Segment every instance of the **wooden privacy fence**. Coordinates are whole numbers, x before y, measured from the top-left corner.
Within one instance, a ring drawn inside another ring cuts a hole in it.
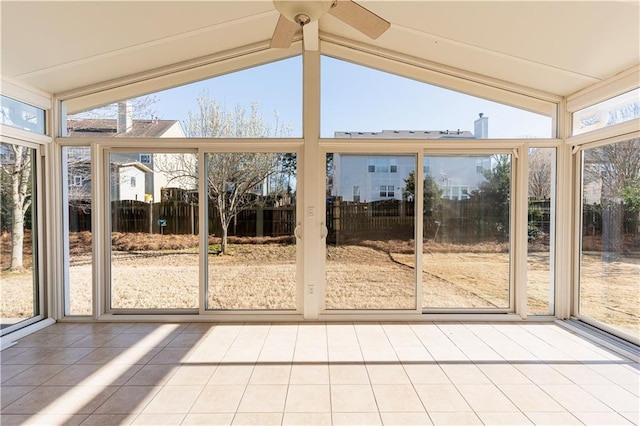
[[[198,232],[198,204],[187,203],[176,201],[170,201],[153,204],[130,200],[122,200],[111,202],[111,215],[112,231],[116,232],[135,233],[186,234],[194,234]]]
[[[154,204],[131,200],[122,200],[111,202],[111,223],[113,232],[137,233],[174,234],[199,234],[199,204],[179,201],[165,201]],[[284,207],[262,207],[241,211],[232,221],[228,230],[230,236],[275,236],[292,235],[295,227],[295,205]],[[69,205],[69,232],[91,231],[91,211],[89,206]],[[222,230],[218,212],[214,202],[209,203],[209,232],[215,235],[222,235]]]
[[[295,224],[295,205],[283,207],[262,207],[241,211],[232,220],[228,230],[229,236],[270,236],[274,237],[279,236],[288,236],[293,235]],[[213,203],[209,204],[209,221],[208,225],[210,234],[221,236],[222,232],[222,228],[219,217],[219,212]]]
[[[90,202],[77,202],[73,204],[69,204],[68,213],[68,220],[69,232],[91,231],[91,206]]]
[[[508,235],[509,229],[501,229],[508,217],[508,213],[492,206],[490,200],[442,200],[430,211],[424,211],[424,237],[435,241],[460,243],[485,241],[489,238],[499,238]],[[413,233],[415,202],[394,200],[368,203],[345,202],[339,199],[328,199],[326,207],[326,225],[329,232],[328,241],[335,241],[336,233],[357,235],[369,231],[387,237],[402,233]],[[168,234],[194,234],[199,232],[199,215],[198,204],[179,201],[168,201],[152,204],[139,201],[125,200],[111,202],[112,231],[116,232]],[[241,211],[233,220],[228,229],[230,236],[276,236],[293,235],[296,224],[295,205],[290,205],[283,207],[263,207]],[[583,209],[583,225],[585,235],[603,235],[603,210],[601,205],[585,205]],[[91,231],[91,211],[89,205],[69,205],[69,232]],[[549,232],[551,213],[549,200],[530,203],[530,222],[544,232]],[[640,219],[638,213],[621,207],[618,220],[622,222],[620,231],[625,234],[637,235],[640,231]],[[214,204],[210,201],[208,225],[211,233],[218,236],[222,233],[218,212]]]
[[[388,230],[400,227],[413,227],[414,221],[414,202],[404,202],[397,200],[393,200],[368,203],[344,202],[339,199],[334,199],[327,203],[327,211],[326,224],[329,233],[340,232],[377,230]]]
[[[640,212],[630,210],[621,203],[585,204],[582,211],[582,221],[583,235],[598,236],[607,233],[606,229],[611,227],[612,222],[621,222],[620,232],[629,235],[636,235],[640,234]]]
[[[550,233],[551,215],[551,200],[529,200],[528,205],[528,219],[529,225],[535,226],[539,230],[546,233]]]
[[[472,199],[454,200],[440,199],[431,210],[424,212],[424,238],[439,242],[462,243],[484,242],[490,239],[501,239],[508,235],[509,211],[505,211],[490,200],[482,199]],[[354,233],[360,233],[369,238],[402,238],[408,236],[412,238],[414,226],[415,205],[414,201],[389,200],[367,203],[345,202],[338,198],[327,201],[327,227],[329,231],[329,241],[337,241],[340,235],[352,237]],[[374,233],[366,235],[367,231],[374,231]]]

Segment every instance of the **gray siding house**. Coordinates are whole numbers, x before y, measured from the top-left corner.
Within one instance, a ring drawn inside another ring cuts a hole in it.
[[[343,201],[354,202],[371,202],[396,199],[401,201],[406,195],[406,181],[416,166],[416,157],[409,155],[370,155],[335,153],[333,159],[333,170],[331,196],[341,197]],[[451,156],[434,156],[425,157],[423,161],[423,177],[430,176],[435,180],[442,191],[442,198],[455,200],[468,198],[467,194],[478,188],[479,184],[485,180],[483,170],[491,168],[491,157],[484,155],[472,156],[466,155],[451,162]],[[457,130],[453,131],[386,130],[378,132],[335,132],[335,138],[372,139],[483,139],[488,137],[488,118],[481,113],[474,123],[474,132]]]

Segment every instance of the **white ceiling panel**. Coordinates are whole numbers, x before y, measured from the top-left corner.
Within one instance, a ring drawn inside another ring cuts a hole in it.
[[[182,38],[182,48],[190,49],[190,34],[205,33],[219,27],[230,28],[231,24],[239,30],[255,17],[271,12],[275,21],[278,16],[270,2],[259,1],[247,2],[162,2],[135,1],[127,2],[95,2],[91,1],[61,2],[3,2],[2,7],[2,73],[19,78],[25,74],[52,69],[67,64],[89,61],[93,58],[108,55],[115,59],[120,51],[136,50],[140,52],[147,48],[151,50],[165,42],[170,43]],[[248,40],[269,38],[270,32],[260,33],[259,28],[249,25],[250,31],[243,29],[248,35],[235,42],[227,36],[223,43],[212,43],[209,54],[217,48],[228,49],[230,45],[239,46]],[[163,63],[174,61],[175,49],[163,53]],[[199,50],[204,52],[209,44],[205,44]],[[123,62],[124,69],[128,69],[128,63]]]
[[[244,25],[232,25],[224,24],[162,40],[161,42],[150,42],[100,54],[44,69],[21,75],[20,80],[31,86],[43,85],[53,93],[57,93],[142,72],[190,60],[190,59],[204,57],[254,43],[258,40],[267,40],[270,36],[278,15],[274,13],[267,13],[244,19]],[[252,32],[247,32],[246,27],[254,28]]]
[[[371,40],[328,14],[320,20],[320,31],[433,62],[559,95],[567,95],[637,65],[640,61],[640,1],[419,1],[363,0],[358,2],[392,23],[391,29],[376,40]],[[1,69],[2,77],[51,93],[66,91],[268,40],[273,32],[278,14],[270,0],[249,1],[1,1],[2,38]]]
[[[604,78],[611,75],[611,67],[625,69],[637,63],[640,54],[639,9],[637,2],[604,1],[495,1],[402,2],[371,2],[371,8],[395,24],[426,34],[484,50],[488,53],[493,52],[595,78]]]
[[[242,7],[225,7],[223,2],[137,2],[133,1],[107,2],[80,1],[72,2],[10,2],[2,1],[2,55],[3,71],[15,76],[126,49],[172,38],[186,33],[205,30],[210,27],[239,20],[274,9],[269,2],[242,2]]]
[[[433,35],[395,26],[385,33],[376,43],[376,47],[381,48],[452,67],[550,93],[563,95],[572,93],[586,86],[596,83],[599,79],[561,69],[537,62],[528,61],[524,59],[485,49]],[[341,23],[335,23],[326,19],[325,24],[325,29],[328,33],[368,44],[371,41],[364,37],[341,27]]]

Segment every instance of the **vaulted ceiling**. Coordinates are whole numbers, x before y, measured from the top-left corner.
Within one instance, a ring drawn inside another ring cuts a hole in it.
[[[361,0],[359,3],[390,22],[392,27],[377,40],[371,40],[332,16],[324,15],[319,24],[321,38],[343,38],[558,95],[568,95],[637,65],[640,61],[640,1],[421,1]],[[257,43],[264,43],[266,49],[279,16],[271,0],[257,1],[81,1],[67,2],[45,1],[1,1],[1,73],[4,78],[51,93],[58,93]]]

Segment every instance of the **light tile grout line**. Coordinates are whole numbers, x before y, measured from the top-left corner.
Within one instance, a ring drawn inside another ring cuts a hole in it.
[[[435,424],[425,405],[416,388],[414,383],[406,370],[405,364],[403,363],[398,354],[394,345],[392,343],[392,347],[397,356],[399,361],[398,361],[408,378],[412,388],[416,394],[424,410],[424,411],[432,425]],[[424,344],[424,343],[417,335],[412,327],[408,324],[406,324],[407,327],[411,332],[427,351],[432,358],[433,357]],[[382,329],[384,330],[386,334],[386,330]]]
[[[153,400],[166,386],[171,377],[177,372],[175,370],[170,377],[166,379],[168,380],[161,385],[159,390],[155,393],[153,397],[148,400],[144,407],[141,407],[139,412],[131,419],[129,419],[129,424],[133,424],[138,418],[144,414],[144,411]],[[116,391],[91,413],[90,416],[94,415],[100,407],[105,404],[113,397],[117,390]],[[180,333],[176,333],[176,336],[164,345],[163,349],[167,347],[169,343],[177,338],[178,335],[182,334],[187,327],[185,327]],[[157,354],[146,362],[138,371],[138,372],[146,366],[152,364],[149,364]],[[122,389],[137,373],[135,373],[122,385],[117,389]],[[186,413],[182,420],[183,422],[186,417]],[[131,412],[126,414],[131,415]],[[203,339],[206,336],[202,336]],[[124,332],[120,334],[125,334]],[[158,354],[161,352],[160,350]]]
[[[548,361],[540,360],[534,356],[538,360],[544,365],[548,366],[572,383],[572,385],[577,386],[584,391],[611,409],[611,411],[616,413],[624,417],[623,415],[596,396],[592,394],[585,389],[583,389],[581,385],[575,382],[569,377],[564,374],[559,370],[553,367],[553,365],[549,365]],[[546,395],[564,409],[568,413],[577,419],[577,417],[563,404],[543,389],[537,381],[532,381],[533,385],[535,385],[542,393]],[[503,333],[499,330],[495,330],[501,333],[528,352],[530,352],[527,349],[514,340],[512,336],[509,336]],[[509,398],[496,384],[494,384],[501,392],[501,393],[515,405],[517,406],[514,401]],[[539,340],[545,342],[537,336],[534,336],[529,330],[525,330],[527,334],[529,334],[535,337]],[[524,328],[521,324],[517,324],[518,328]],[[526,416],[525,412],[521,410],[522,414]],[[463,325],[468,328],[468,323]],[[493,383],[490,377],[486,377]],[[583,364],[584,366],[588,368],[588,365]],[[495,328],[495,325],[490,325],[494,328]],[[566,386],[571,386],[569,385],[563,385]],[[579,360],[575,360],[579,362]]]
[[[441,367],[444,373],[447,377],[456,391],[469,407],[472,411],[475,416],[483,423],[481,418],[477,412],[464,395],[460,390],[457,385],[447,373],[447,371]],[[447,337],[456,348],[463,354],[465,358],[470,361],[470,365],[474,366],[480,370],[480,373],[484,375],[491,383],[493,383],[484,372],[477,367],[477,366],[466,354],[451,337],[449,337],[445,331],[437,324],[435,324],[442,334]],[[440,364],[436,359],[436,364],[440,366]],[[452,324],[459,324],[457,321]],[[481,339],[483,343],[485,342]]]
[[[291,383],[292,369],[294,364],[293,360],[295,357],[295,350],[297,342],[299,330],[299,325],[297,325],[296,330],[296,336],[293,347],[294,348],[292,356],[292,360],[289,367],[289,374],[286,392],[285,391],[285,396],[282,415],[280,424],[282,425],[284,423],[284,419],[286,411],[287,402],[289,395]],[[264,350],[264,343],[263,348]]]
[[[564,409],[577,420],[577,418],[562,404],[550,395],[543,389],[540,387],[538,383],[530,379],[537,388]],[[521,413],[525,416],[534,424],[536,423],[526,415],[525,412],[520,409],[515,402],[504,393],[500,387],[491,380],[491,378],[487,376],[487,377],[494,385],[510,402],[516,406]],[[506,335],[499,330],[494,330],[504,335],[514,343],[519,346],[526,351],[530,353],[530,352],[511,337]],[[535,358],[543,363],[543,365],[548,365],[547,363],[532,354],[531,355]],[[481,336],[477,336],[486,344],[488,344]],[[468,324],[464,324],[465,327],[469,329]],[[496,328],[493,325],[490,326],[494,329]],[[499,353],[498,355],[504,359]],[[506,362],[510,362],[509,361],[505,359]],[[473,333],[472,329],[469,330]]]
[[[131,419],[130,420],[129,424],[131,424],[135,423],[137,419],[141,416],[145,414],[149,414],[150,413],[145,413],[144,411],[158,394],[159,393],[166,387],[168,382],[171,379],[169,378],[166,382],[161,385],[159,390],[155,394],[152,398],[149,399],[145,405],[141,408],[139,413],[138,413]],[[215,327],[207,333],[203,334],[199,340],[197,344],[193,349],[194,349],[201,344],[202,344],[202,340],[206,338],[216,327]],[[189,412],[197,400],[204,390],[205,386],[206,387],[206,383],[194,401],[190,408]],[[181,423],[185,421],[187,414],[188,416],[188,411],[184,416]],[[183,333],[187,328],[186,326],[183,331],[177,334],[179,335]],[[152,358],[144,365],[149,365],[149,363],[154,358]],[[105,401],[102,405],[108,401],[113,395]],[[178,363],[180,364],[176,364],[176,366],[181,365],[183,365],[183,363]],[[171,377],[173,377],[177,371],[176,370]],[[168,347],[169,341],[165,347]],[[126,386],[126,381],[125,383],[123,386]],[[98,407],[94,412],[98,410]],[[217,367],[216,365],[216,369],[217,371]],[[214,372],[215,374],[215,369]],[[213,377],[213,372],[212,375]]]
[[[330,345],[329,338],[329,331],[328,326],[325,322],[325,330],[327,350],[327,371],[329,383],[328,388],[329,386],[329,407],[330,409],[329,414],[331,425],[333,425],[333,402],[332,393],[331,372],[330,365],[331,363],[329,345]],[[284,415],[283,417],[283,423],[284,421]]]
[[[503,390],[481,369],[479,369],[481,372],[498,391],[517,408],[519,412],[529,420],[532,424],[536,423],[526,415],[514,401],[509,396],[505,394]],[[477,337],[486,345],[489,347],[491,347],[484,339],[467,326],[468,324],[461,323],[462,326]],[[544,394],[548,396],[559,405],[572,415],[570,411],[566,410],[566,408],[552,397],[545,392],[537,383],[533,382],[533,384],[539,388]],[[471,408],[473,408],[469,402],[460,391],[454,382],[456,389]],[[503,356],[496,352],[499,357],[507,363],[507,365],[512,365]],[[519,345],[511,336],[504,336],[508,338],[516,344]],[[479,419],[480,417],[477,413],[475,409],[474,412]],[[531,355],[538,360],[540,359],[532,354]],[[530,353],[527,349],[523,347],[524,350]],[[476,365],[473,361],[472,359],[472,365]]]
[[[251,373],[248,378],[245,385],[244,384],[244,389],[232,418],[231,425],[234,422],[238,413],[238,410],[246,393],[247,388],[252,375],[255,368],[255,362]],[[237,339],[240,334],[240,330],[233,340],[229,345],[229,347],[223,356],[222,355],[221,361],[223,361],[226,356],[229,352],[229,351],[233,346],[233,344]],[[212,380],[215,374],[215,370],[214,372],[210,380]],[[245,326],[245,323],[242,323],[242,326]],[[219,367],[220,363],[216,369]]]
[[[380,412],[380,408],[378,404],[378,401],[375,394],[367,366],[367,363],[362,349],[362,345],[355,322],[353,325],[355,334],[363,361],[362,362],[366,372],[370,390],[373,396],[378,411],[378,415],[380,419],[382,425],[382,417]],[[373,323],[366,323],[369,324],[375,324],[379,326],[381,324],[377,322]],[[333,411],[332,414],[332,425],[333,423]]]
[[[205,390],[209,382],[215,373],[218,368],[220,364],[216,363],[216,367],[207,381],[202,387],[202,388],[190,406],[189,409],[182,419],[181,424],[183,424],[186,419],[201,396]],[[213,330],[210,330],[209,333],[205,333],[199,340],[195,347],[190,350],[186,356],[191,354],[202,344],[202,340],[206,338]],[[232,345],[229,345],[229,347],[223,356],[222,359],[225,357]],[[177,372],[177,369],[174,373],[174,376]],[[152,397],[149,403],[154,399]],[[168,382],[168,380],[165,384],[165,387]],[[188,326],[183,332],[187,330]],[[182,363],[179,364],[182,365]]]

